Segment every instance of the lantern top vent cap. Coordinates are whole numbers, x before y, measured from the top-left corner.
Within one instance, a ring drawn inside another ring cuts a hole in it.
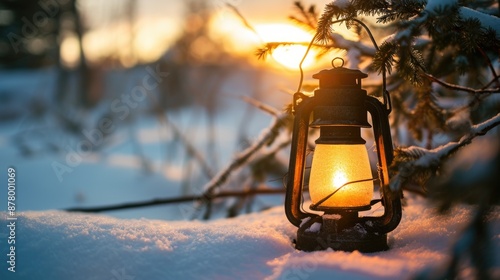
[[[332,69],[328,69],[320,71],[320,72],[313,75],[313,78],[319,79],[328,78],[342,77],[344,79],[352,79],[354,80],[368,77],[368,75],[364,73],[357,69],[349,69],[343,67],[345,62],[343,58],[337,57],[331,61]]]
[[[365,78],[369,76],[365,73],[364,73],[357,69],[350,69],[342,67],[333,67],[335,68],[322,70],[320,72],[313,75],[312,77],[316,79],[333,78],[333,77],[342,76],[343,78],[354,79],[356,79]]]

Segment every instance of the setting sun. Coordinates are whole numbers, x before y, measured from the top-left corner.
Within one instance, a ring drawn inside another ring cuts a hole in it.
[[[295,26],[287,24],[260,24],[255,26],[255,30],[265,43],[272,42],[286,42],[309,43],[313,36],[313,35]],[[290,69],[298,69],[300,63],[307,49],[306,45],[289,45],[285,46],[281,46],[274,50],[272,57],[276,62]],[[311,49],[303,64],[303,68],[311,67],[315,60],[315,51]]]
[[[254,53],[255,49],[262,47],[266,43],[286,42],[291,43],[299,43],[302,45],[290,45],[277,47],[271,56],[269,56],[269,61],[274,61],[274,64],[282,68],[297,70],[302,59],[307,49],[307,45],[314,35],[298,27],[291,24],[283,23],[261,23],[252,25],[253,31],[242,23],[241,19],[231,14],[224,14],[224,16],[217,16],[213,18],[212,25],[212,30],[226,41],[226,46],[234,52],[242,54]],[[303,68],[309,68],[313,66],[316,54],[315,50],[311,49],[303,64]]]

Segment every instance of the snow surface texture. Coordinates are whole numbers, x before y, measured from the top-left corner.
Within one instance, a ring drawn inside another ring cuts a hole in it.
[[[469,209],[462,207],[455,209],[451,216],[436,216],[434,211],[420,199],[411,199],[399,227],[389,236],[391,250],[369,254],[328,251],[309,253],[294,250],[291,241],[296,235],[296,228],[287,222],[281,206],[261,213],[256,213],[235,218],[207,222],[181,221],[126,220],[100,215],[78,214],[55,211],[23,212],[18,216],[16,274],[8,272],[4,261],[1,266],[0,279],[111,279],[115,280],[140,279],[406,279],[428,267],[445,263],[451,245],[467,220]],[[500,235],[500,216],[498,209],[492,217],[496,273],[499,269]],[[4,212],[0,216],[0,223],[7,224],[6,216]],[[2,253],[5,260],[6,246],[1,246]],[[1,236],[6,236],[5,226],[2,226]]]

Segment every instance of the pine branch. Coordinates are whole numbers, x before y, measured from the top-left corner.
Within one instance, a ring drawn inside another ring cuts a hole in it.
[[[255,54],[258,58],[259,59],[266,59],[268,55],[271,55],[276,49],[280,47],[291,46],[297,46],[295,45],[304,46],[309,46],[310,42],[268,42],[262,48],[258,48],[255,53]],[[329,47],[318,44],[312,44],[312,46],[322,48]]]
[[[381,45],[379,50],[375,54],[373,59],[372,68],[380,74],[384,72],[391,74],[392,70],[392,65],[396,63],[394,56],[396,55],[397,46],[394,42],[390,42],[386,41]]]
[[[411,113],[409,117],[408,126],[409,129],[417,140],[422,140],[424,130],[428,131],[427,147],[432,148],[432,137],[434,133],[443,132],[447,131],[446,120],[446,111],[440,107],[429,83],[426,87],[422,86],[417,92],[417,104],[415,109]]]
[[[301,2],[302,1],[294,1],[294,6],[298,12],[300,16],[301,17],[295,16],[290,16],[289,19],[293,21],[299,25],[301,25],[307,28],[307,29],[314,30],[318,27],[316,25],[317,23],[317,19],[318,15],[315,9],[315,5],[311,5],[307,10]]]
[[[426,73],[426,70],[424,66],[424,61],[422,53],[416,49],[412,46],[408,45],[402,45],[399,49],[398,73],[405,79],[409,81],[415,85],[422,85],[422,81],[420,73]]]
[[[348,26],[348,20],[354,18],[357,14],[353,7],[349,4],[344,7],[339,7],[335,1],[326,5],[324,10],[318,21],[317,34],[316,40],[325,44],[329,41],[332,30],[331,26],[335,23],[345,22]],[[338,19],[335,21],[332,19],[334,18]]]
[[[385,13],[390,9],[390,5],[391,5],[390,1],[382,0],[373,0],[369,1],[363,0],[352,0],[351,3],[356,9],[360,15],[374,16],[379,15]],[[397,1],[391,1],[394,2],[399,2]]]
[[[391,188],[395,191],[402,189],[408,183],[412,181],[427,182],[431,177],[435,175],[442,162],[454,154],[460,149],[469,144],[475,137],[485,135],[487,132],[500,124],[500,113],[490,119],[477,125],[472,126],[468,134],[463,136],[458,142],[451,142],[431,150],[427,150],[417,147],[411,147],[397,150],[395,159],[391,169],[396,170],[397,174],[392,179],[390,184]]]

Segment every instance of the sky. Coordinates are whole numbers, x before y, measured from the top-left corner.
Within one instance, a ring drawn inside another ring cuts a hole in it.
[[[260,21],[271,21],[282,20],[286,21],[290,11],[292,11],[293,3],[296,0],[275,0],[271,1],[257,0],[207,0],[214,9],[224,9],[225,3],[229,3],[236,7],[246,16],[250,19]],[[165,16],[174,17],[182,17],[183,4],[188,1],[176,0],[161,1],[153,0],[138,0],[138,4],[140,9],[141,14],[149,16],[156,16],[161,17]],[[324,7],[325,4],[331,2],[327,0],[316,0],[312,1],[304,1],[304,3],[308,5],[314,3],[320,8]],[[99,3],[101,1],[91,0],[95,2]]]
[[[130,38],[131,30],[134,30],[134,48],[139,61],[146,62],[154,61],[160,57],[168,47],[179,35],[182,30],[183,18],[185,14],[185,1],[175,0],[166,1],[144,0],[136,0],[137,12],[133,29],[127,24],[125,15],[126,7],[126,1],[116,0],[105,1],[89,0],[80,3],[84,21],[88,29],[84,37],[84,46],[87,57],[90,61],[96,61],[107,55],[116,54],[122,57],[127,57],[131,50],[125,46],[130,45]],[[228,3],[236,7],[249,23],[259,31],[259,35],[267,41],[309,41],[312,35],[306,34],[301,30],[294,29],[281,29],[275,25],[280,24],[282,28],[286,25],[292,24],[288,17],[294,10],[292,0],[265,1],[233,0],[209,0],[209,6],[214,10],[215,18],[215,27],[219,33],[233,41],[227,44],[249,47],[243,51],[254,50],[259,41],[258,37],[246,28],[242,22],[224,3]],[[75,65],[78,60],[78,42],[75,36],[69,36],[62,42],[62,55],[68,66]],[[304,5],[316,4],[320,12],[329,1],[321,1],[305,2]],[[124,66],[130,66],[136,62],[123,59]],[[294,60],[291,64],[297,64]],[[286,55],[283,61],[287,60]]]

